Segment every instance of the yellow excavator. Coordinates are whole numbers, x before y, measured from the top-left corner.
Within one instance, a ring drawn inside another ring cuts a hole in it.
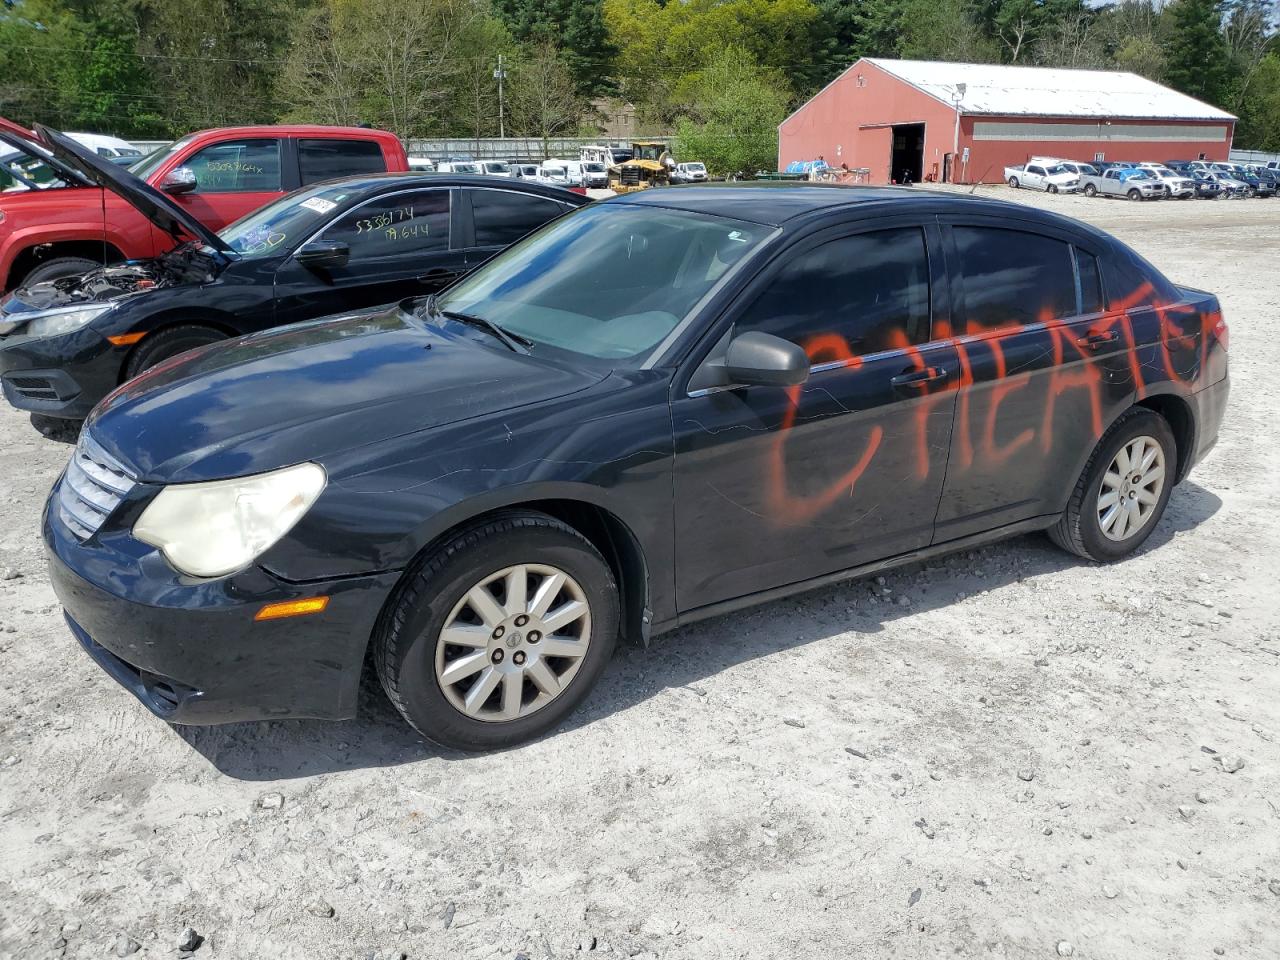
[[[619,193],[632,192],[654,186],[666,185],[669,181],[670,171],[676,164],[666,144],[660,141],[633,141],[631,145],[632,159],[610,167],[610,188]]]

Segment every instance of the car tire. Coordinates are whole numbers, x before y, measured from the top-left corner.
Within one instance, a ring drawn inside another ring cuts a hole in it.
[[[1097,195],[1097,191],[1096,186],[1090,183],[1086,185],[1084,191],[1086,195],[1091,198]]]
[[[1132,408],[1115,421],[1096,445],[1072,493],[1064,514],[1048,532],[1051,539],[1064,550],[1097,562],[1112,562],[1133,553],[1151,534],[1160,522],[1174,484],[1177,462],[1177,447],[1171,428],[1162,416],[1146,408]],[[1133,472],[1128,474],[1123,468],[1135,451],[1141,451],[1141,464],[1130,465]],[[1146,492],[1150,503],[1138,498]]]
[[[1058,187],[1054,184],[1049,184],[1046,191],[1052,194],[1056,194],[1059,192]]]
[[[1142,201],[1142,195],[1140,191],[1136,189],[1131,189],[1127,194],[1129,201]]]
[[[1019,182],[1017,177],[1011,176],[1008,180],[1008,185],[1010,188],[1017,189],[1019,188]]]
[[[74,445],[78,440],[83,424],[83,420],[65,419],[32,412],[30,419],[32,426],[45,438],[58,442]]]
[[[218,330],[202,325],[185,324],[164,329],[145,338],[134,349],[125,366],[124,379],[131,379],[151,367],[186,351],[226,339],[226,335]]]
[[[508,748],[540,736],[563,721],[589,694],[613,653],[619,627],[619,592],[611,569],[599,551],[573,528],[543,513],[521,511],[499,514],[458,531],[430,552],[397,589],[375,632],[373,654],[377,673],[390,701],[413,728],[434,743],[464,751]],[[524,600],[511,591],[517,577],[523,579]],[[577,612],[574,619],[555,627],[552,622]],[[536,624],[547,625],[546,637],[531,628]],[[550,655],[552,640],[565,655]],[[564,577],[558,589],[553,578]]]
[[[46,261],[28,272],[19,285],[28,286],[37,283],[66,277],[79,276],[103,266],[103,262],[79,257],[61,257]]]

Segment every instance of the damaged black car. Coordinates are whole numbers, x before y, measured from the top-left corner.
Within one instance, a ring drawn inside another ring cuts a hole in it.
[[[31,412],[37,429],[56,436],[81,422],[98,401],[124,381],[180,353],[224,339],[316,317],[359,311],[438,290],[540,225],[588,202],[585,197],[545,185],[472,176],[381,174],[336,179],[299,190],[264,207],[216,233],[187,214],[162,193],[59,134],[50,134],[54,155],[132,202],[159,228],[184,243],[158,258],[103,267],[78,277],[54,279],[14,291],[0,302],[0,384],[10,405]]]

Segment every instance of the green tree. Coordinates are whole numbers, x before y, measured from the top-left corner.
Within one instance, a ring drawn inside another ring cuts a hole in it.
[[[585,96],[612,91],[612,67],[616,51],[605,25],[602,0],[493,0],[494,10],[516,40],[537,46],[549,43],[557,48],[574,81],[577,91]]]
[[[750,175],[760,170],[774,170],[777,164],[778,140],[777,126],[786,115],[789,93],[778,73],[760,67],[750,53],[741,48],[731,47],[718,53],[705,68],[685,78],[682,83],[681,96],[688,106],[688,112],[678,120],[675,153],[679,158],[703,161],[714,176],[744,172]]]
[[[543,140],[543,158],[549,157],[547,142],[552,137],[571,135],[576,132],[586,108],[578,92],[568,65],[554,44],[545,41],[523,48],[512,61],[509,109],[513,131],[518,135],[535,136]]]
[[[1223,10],[1221,0],[1175,0],[1163,14],[1170,19],[1168,36],[1163,45],[1165,57],[1164,81],[1182,92],[1212,104],[1221,104],[1227,101],[1232,80],[1233,68],[1222,32]]]
[[[1247,94],[1243,97],[1239,110],[1240,119],[1236,131],[1235,142],[1243,148],[1280,152],[1280,53],[1271,53],[1264,57],[1253,74]]]

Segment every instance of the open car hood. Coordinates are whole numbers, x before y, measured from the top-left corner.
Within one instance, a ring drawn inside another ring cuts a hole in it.
[[[234,252],[213,230],[190,215],[163,193],[121,166],[110,162],[68,137],[41,124],[36,124],[36,132],[40,141],[61,164],[70,167],[87,180],[116,194],[140,212],[149,220],[176,240],[193,239],[223,253]]]

